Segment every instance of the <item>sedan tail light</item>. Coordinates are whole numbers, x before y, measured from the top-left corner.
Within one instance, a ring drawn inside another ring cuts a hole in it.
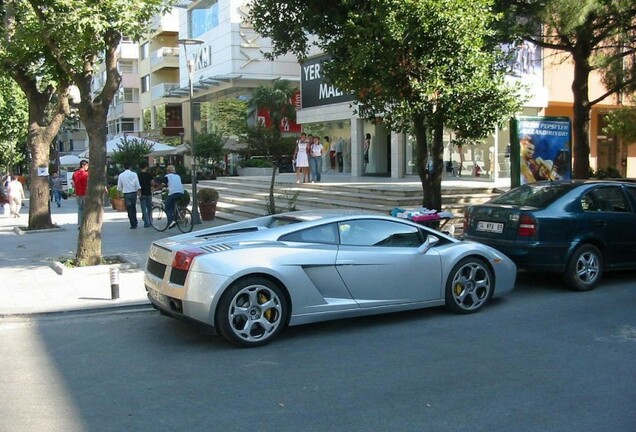
[[[177,252],[173,260],[172,265],[173,268],[184,270],[188,271],[195,257],[206,253],[204,250],[196,248],[187,248]]]
[[[518,236],[523,237],[535,237],[537,230],[537,222],[535,218],[529,214],[522,214],[519,219],[519,223],[517,233]]]

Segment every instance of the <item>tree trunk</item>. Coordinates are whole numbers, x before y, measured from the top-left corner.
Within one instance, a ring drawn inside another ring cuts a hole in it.
[[[84,204],[84,217],[80,227],[78,238],[76,260],[86,265],[97,265],[101,263],[102,253],[102,245],[101,232],[103,221],[103,205],[106,182],[106,132],[104,126],[106,122],[106,113],[101,107],[93,108],[93,116],[83,116],[89,140],[89,154],[90,160],[87,192]]]
[[[574,68],[574,76],[572,84],[573,100],[573,125],[572,129],[573,135],[573,177],[579,179],[585,179],[589,177],[589,170],[590,166],[589,159],[590,154],[589,137],[589,123],[591,107],[589,99],[589,90],[588,85],[590,70],[586,56],[577,56],[576,50],[573,54]]]
[[[49,229],[55,226],[52,222],[50,211],[50,187],[48,174],[40,175],[44,172],[48,171],[50,159],[50,146],[56,135],[68,111],[67,91],[69,87],[62,87],[58,92],[58,101],[51,117],[47,119],[47,113],[54,89],[48,89],[40,94],[35,85],[35,80],[30,80],[25,76],[19,76],[16,80],[24,91],[29,104],[29,131],[27,139],[27,145],[30,154],[29,169],[29,183],[28,188],[30,193],[28,230]]]
[[[433,180],[427,165],[428,163],[429,155],[427,137],[427,128],[424,116],[416,116],[414,118],[414,126],[416,145],[416,161],[418,173],[422,184],[423,197],[422,198],[422,206],[426,208],[432,208],[433,203],[432,198],[434,194]]]

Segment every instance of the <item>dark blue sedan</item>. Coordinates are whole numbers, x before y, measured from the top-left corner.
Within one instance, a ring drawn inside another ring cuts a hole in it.
[[[578,291],[590,290],[598,283],[604,271],[636,268],[636,184],[622,181],[578,180],[548,181],[524,185],[509,191],[483,204],[467,207],[464,216],[464,238],[487,244],[501,251],[513,260],[519,269],[562,273],[567,286]]]

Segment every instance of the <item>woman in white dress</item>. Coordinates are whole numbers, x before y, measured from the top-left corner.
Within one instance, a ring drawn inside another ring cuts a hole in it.
[[[300,139],[296,143],[296,147],[294,151],[293,160],[295,161],[296,169],[296,183],[300,183],[300,174],[302,170],[303,176],[303,183],[308,182],[309,180],[309,160],[308,156],[309,148],[309,144],[306,133],[302,132]]]

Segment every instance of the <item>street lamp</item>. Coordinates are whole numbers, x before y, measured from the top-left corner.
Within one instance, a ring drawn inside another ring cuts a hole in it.
[[[194,224],[201,224],[201,220],[198,207],[197,188],[196,158],[194,136],[195,133],[194,128],[193,95],[194,97],[193,84],[194,70],[195,66],[194,55],[192,59],[188,59],[187,46],[190,45],[199,45],[203,43],[203,40],[193,39],[179,39],[178,43],[184,47],[184,51],[187,62],[188,71],[189,93],[190,128],[191,138],[192,173],[192,216]]]

